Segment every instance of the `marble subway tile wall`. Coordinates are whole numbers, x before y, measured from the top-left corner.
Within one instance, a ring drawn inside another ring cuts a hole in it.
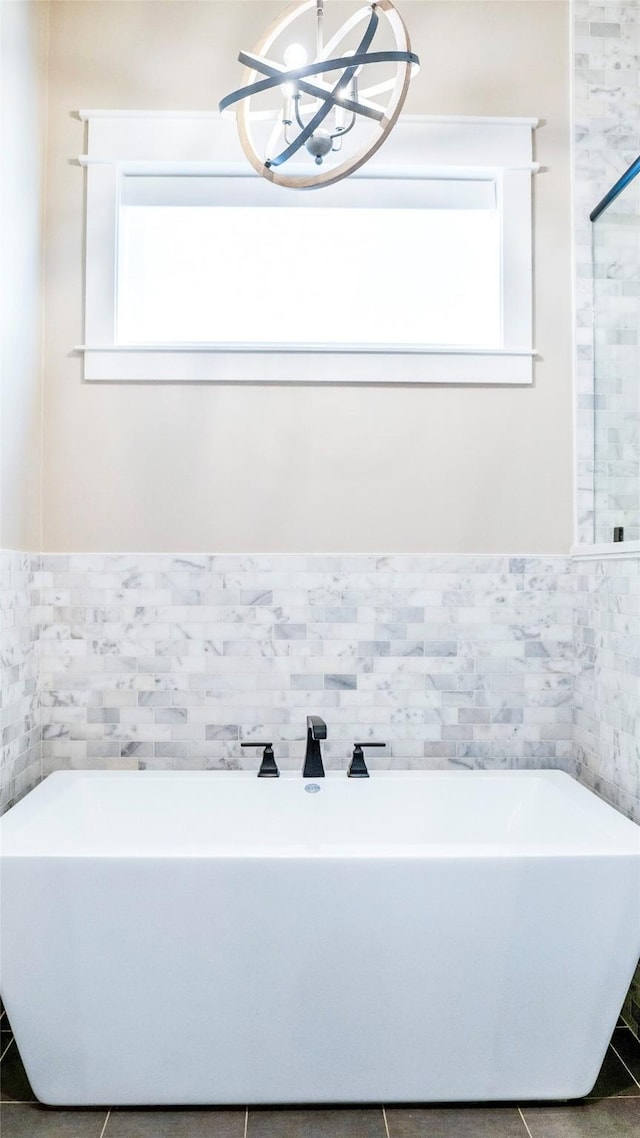
[[[34,578],[39,569],[39,557],[33,554],[3,550],[0,554],[0,723],[2,735],[2,746],[0,762],[0,813],[35,785],[41,779],[41,732],[37,684],[38,676],[38,613],[31,603]]]
[[[592,559],[576,562],[576,655],[577,667],[574,698],[576,772],[581,781],[640,824],[640,558],[631,555],[613,560]],[[640,967],[632,983],[623,1012],[626,1021],[640,1037]]]
[[[640,559],[630,556],[614,560],[585,560],[576,564],[576,630],[575,733],[577,772],[582,780],[640,824]]]
[[[574,56],[574,189],[576,300],[577,389],[576,393],[577,539],[582,545],[594,541],[594,375],[592,225],[588,214],[640,152],[640,6],[637,2],[617,3],[612,0],[573,0]],[[607,376],[608,390],[599,387],[599,396],[615,396],[619,378],[618,372],[612,370]],[[624,266],[613,266],[611,280],[615,288],[616,275],[624,275]],[[636,345],[620,343],[620,353],[638,352]]]
[[[260,756],[240,749],[240,741],[273,739],[277,759],[284,768],[301,764],[306,714],[319,713],[328,723],[327,766],[344,768],[356,738],[386,741],[386,752],[371,755],[371,766],[423,767],[572,766],[573,578],[568,557],[419,556],[274,556],[45,555],[35,583],[42,620],[40,675],[45,773],[65,767],[215,768],[256,766]]]
[[[640,395],[638,384],[640,357],[640,252],[638,240],[640,233],[640,180],[635,180],[610,209],[599,218],[594,228],[595,318],[595,373],[594,536],[596,542],[612,542],[615,527],[623,527],[625,541],[640,541]]]
[[[590,211],[640,153],[640,4],[607,0],[574,0],[574,209],[576,273],[576,449],[577,541],[582,544],[611,538],[610,530],[630,494],[637,501],[638,422],[637,417],[637,318],[637,260],[631,271],[624,256],[595,257],[599,307],[598,377],[596,394],[594,355],[594,267]],[[575,745],[578,777],[628,815],[639,820],[640,736],[640,677],[637,669],[640,628],[637,594],[640,560],[576,562],[576,634]],[[614,465],[598,469],[598,499],[594,482],[594,411],[597,395],[599,406],[614,431],[612,458],[605,457],[599,445],[597,459]],[[625,1004],[624,1017],[640,1036],[640,968]],[[632,320],[620,309],[621,294]],[[637,536],[627,524],[625,537]],[[612,302],[607,317],[606,293]]]

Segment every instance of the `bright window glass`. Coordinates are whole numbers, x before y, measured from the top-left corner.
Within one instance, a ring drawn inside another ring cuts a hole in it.
[[[120,344],[158,343],[331,344],[446,345],[456,347],[497,347],[501,344],[500,229],[497,209],[308,208],[248,206],[128,205],[121,207],[117,337]]]

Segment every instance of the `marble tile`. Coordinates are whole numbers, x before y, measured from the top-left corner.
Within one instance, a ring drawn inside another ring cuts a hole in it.
[[[573,744],[577,775],[588,787],[625,814],[640,824],[640,591],[640,556],[617,560],[593,560],[576,563],[575,624],[575,653],[576,667],[573,696]],[[624,1008],[625,1021],[640,1035],[640,967],[633,980]]]
[[[637,457],[637,346],[625,332],[637,326],[637,295],[624,284],[638,284],[638,255],[629,262],[630,242],[616,241],[616,223],[621,235],[625,227],[609,212],[598,221],[595,265],[592,259],[592,229],[588,214],[640,151],[640,88],[636,79],[640,64],[640,12],[635,2],[612,5],[587,0],[573,5],[574,37],[574,227],[576,294],[576,429],[578,542],[611,541],[613,526],[624,524],[627,540],[640,536],[637,481],[624,463]],[[612,424],[601,398],[615,392],[616,419]],[[594,283],[598,298],[597,342],[593,332]],[[613,253],[604,259],[600,252],[606,225],[606,245]],[[594,359],[598,370],[597,397],[594,401]],[[603,441],[608,460],[604,469],[600,461]],[[625,397],[632,401],[636,419],[627,411]],[[612,430],[620,431],[620,437],[614,441]],[[635,304],[635,320],[628,317]],[[594,443],[598,465],[594,465]]]
[[[43,615],[33,605],[34,578],[39,569],[38,555],[0,550],[0,726],[1,744],[0,767],[0,813],[40,781],[42,770],[42,739],[38,685],[38,657]]]
[[[316,711],[328,721],[327,765],[344,766],[349,744],[368,727],[389,744],[389,760],[432,763],[459,757],[467,765],[488,765],[491,738],[500,749],[499,762],[523,763],[525,742],[536,748],[528,753],[548,765],[570,766],[565,747],[566,705],[573,672],[572,609],[574,581],[569,560],[561,557],[429,556],[235,556],[195,558],[187,570],[179,557],[111,555],[47,557],[43,578],[51,603],[42,615],[42,648],[40,664],[45,770],[58,769],[68,749],[69,764],[99,758],[196,765],[223,765],[244,759],[231,751],[234,742],[268,728],[283,758],[294,761],[296,746],[302,751],[305,714]],[[493,706],[472,696],[492,688]],[[185,575],[194,589],[185,604]]]

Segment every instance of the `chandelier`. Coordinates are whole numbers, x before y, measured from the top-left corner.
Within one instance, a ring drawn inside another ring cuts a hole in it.
[[[241,51],[237,59],[246,66],[242,87],[220,100],[219,111],[236,115],[240,141],[246,157],[258,173],[277,185],[302,189],[331,185],[358,169],[379,149],[400,115],[412,76],[419,68],[419,57],[412,52],[407,29],[391,0],[377,0],[360,8],[325,40],[325,0],[299,0],[284,11],[250,53]],[[281,172],[284,165],[297,156],[294,173]],[[370,50],[374,40],[386,40],[380,50]],[[292,42],[293,24],[299,24],[298,42]]]

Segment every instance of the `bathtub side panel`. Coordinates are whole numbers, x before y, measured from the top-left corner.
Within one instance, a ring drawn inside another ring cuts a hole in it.
[[[35,1094],[51,1105],[429,1101],[566,1098],[584,1094],[594,1081],[639,951],[638,859],[581,857],[554,861],[541,858],[341,859],[6,859],[3,877],[3,970],[7,1008]]]

